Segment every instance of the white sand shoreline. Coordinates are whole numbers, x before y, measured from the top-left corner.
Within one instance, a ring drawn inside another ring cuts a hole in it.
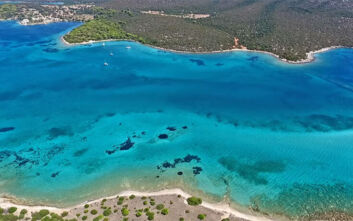
[[[61,208],[49,206],[35,206],[23,205],[12,202],[11,198],[1,197],[0,200],[0,207],[6,209],[12,207],[17,207],[18,210],[25,209],[30,213],[38,212],[43,209],[46,209],[52,212],[59,213],[59,214],[65,211],[80,207],[82,207],[86,204],[92,204],[97,202],[101,202],[104,199],[114,199],[118,196],[122,196],[127,197],[131,195],[140,196],[144,196],[148,197],[157,196],[180,195],[184,198],[184,203],[187,204],[186,199],[192,195],[187,193],[180,189],[166,189],[161,191],[151,192],[144,192],[134,191],[130,190],[121,192],[115,195],[107,197],[102,197],[98,199],[93,200],[89,200],[73,206],[65,208]],[[222,213],[224,218],[231,216],[231,215],[235,217],[251,221],[272,221],[273,219],[258,215],[247,214],[239,211],[235,209],[231,208],[229,204],[221,203],[214,203],[202,202],[201,206],[216,212]]]
[[[278,55],[271,52],[257,50],[241,49],[231,49],[214,51],[204,52],[199,52],[181,51],[170,49],[163,48],[147,44],[142,44],[144,45],[169,52],[188,54],[212,54],[217,53],[238,52],[250,52],[263,53],[268,54],[276,58],[281,61],[291,64],[303,64],[313,62],[315,59],[315,54],[317,54],[325,52],[333,49],[342,48],[348,48],[350,47],[338,46],[332,46],[313,51],[306,53],[307,57],[308,58],[296,61],[292,61],[285,59],[279,57]],[[67,46],[72,46],[83,45],[99,43],[108,42],[114,42],[125,41],[136,42],[136,41],[129,39],[111,39],[96,41],[92,41],[77,43],[70,43],[65,40],[62,35],[61,39],[60,37],[62,43]]]

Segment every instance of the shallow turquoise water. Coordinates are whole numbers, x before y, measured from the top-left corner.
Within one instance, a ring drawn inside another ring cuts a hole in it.
[[[68,47],[61,44],[59,37],[79,23],[61,23],[24,27],[12,22],[0,22],[0,191],[35,203],[39,202],[62,206],[128,189],[148,190],[161,188],[182,186],[221,198],[226,195],[238,205],[258,207],[261,211],[295,216],[330,210],[353,212],[353,49],[339,49],[319,54],[315,62],[301,65],[286,64],[267,54],[244,52],[199,55],[170,53],[131,42],[113,42],[83,46]]]

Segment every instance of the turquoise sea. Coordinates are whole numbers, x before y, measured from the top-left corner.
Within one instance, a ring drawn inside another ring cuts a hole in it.
[[[130,189],[139,190],[156,190],[168,187],[180,187],[217,200],[227,197],[237,206],[250,207],[270,214],[284,214],[292,217],[332,211],[353,214],[353,49],[337,49],[315,55],[316,59],[313,63],[295,65],[285,63],[267,54],[251,52],[236,52],[213,54],[182,54],[168,52],[131,42],[111,42],[69,47],[62,44],[59,37],[80,23],[56,23],[47,25],[21,26],[14,22],[0,22],[0,192],[4,195],[11,195],[35,204],[42,203],[59,206],[65,206]]]

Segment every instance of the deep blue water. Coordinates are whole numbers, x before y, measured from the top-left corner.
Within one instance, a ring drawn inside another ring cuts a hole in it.
[[[21,26],[13,22],[0,22],[0,192],[13,195],[35,203],[39,202],[62,206],[105,195],[109,195],[126,189],[149,190],[170,187],[180,187],[220,199],[226,194],[236,205],[256,207],[265,212],[284,214],[294,216],[330,210],[353,212],[353,49],[338,49],[316,55],[315,63],[296,65],[288,64],[262,53],[239,52],[201,55],[172,53],[129,42],[113,42],[71,47],[63,45],[58,38],[79,23],[58,23],[47,25]]]

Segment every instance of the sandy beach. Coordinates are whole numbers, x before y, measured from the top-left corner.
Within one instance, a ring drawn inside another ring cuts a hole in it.
[[[184,218],[187,220],[198,220],[197,216],[200,214],[205,214],[208,220],[223,220],[229,218],[229,220],[256,221],[267,221],[274,220],[269,218],[255,214],[247,214],[234,209],[227,204],[221,203],[215,204],[204,202],[198,206],[189,206],[186,199],[192,196],[180,189],[167,189],[156,192],[148,192],[124,191],[116,195],[105,197],[90,201],[87,201],[71,207],[66,208],[62,208],[42,206],[30,206],[13,203],[11,199],[7,198],[0,198],[0,207],[8,211],[12,206],[17,208],[15,215],[20,215],[20,211],[24,209],[28,211],[25,217],[31,217],[31,214],[37,213],[42,210],[48,210],[50,213],[63,214],[67,213],[64,218],[78,218],[86,215],[88,220],[92,220],[99,215],[104,213],[104,211],[110,208],[112,212],[109,218],[114,217],[112,220],[117,220],[125,217],[120,213],[120,212],[124,206],[130,210],[128,217],[134,218],[131,220],[140,220],[136,214],[139,210],[149,208],[150,211],[155,213],[154,220],[177,220],[180,218]],[[168,210],[168,215],[161,215],[155,205],[161,205],[162,203]],[[95,214],[91,213],[91,210],[99,211]],[[123,203],[119,203],[123,197],[124,198]]]

